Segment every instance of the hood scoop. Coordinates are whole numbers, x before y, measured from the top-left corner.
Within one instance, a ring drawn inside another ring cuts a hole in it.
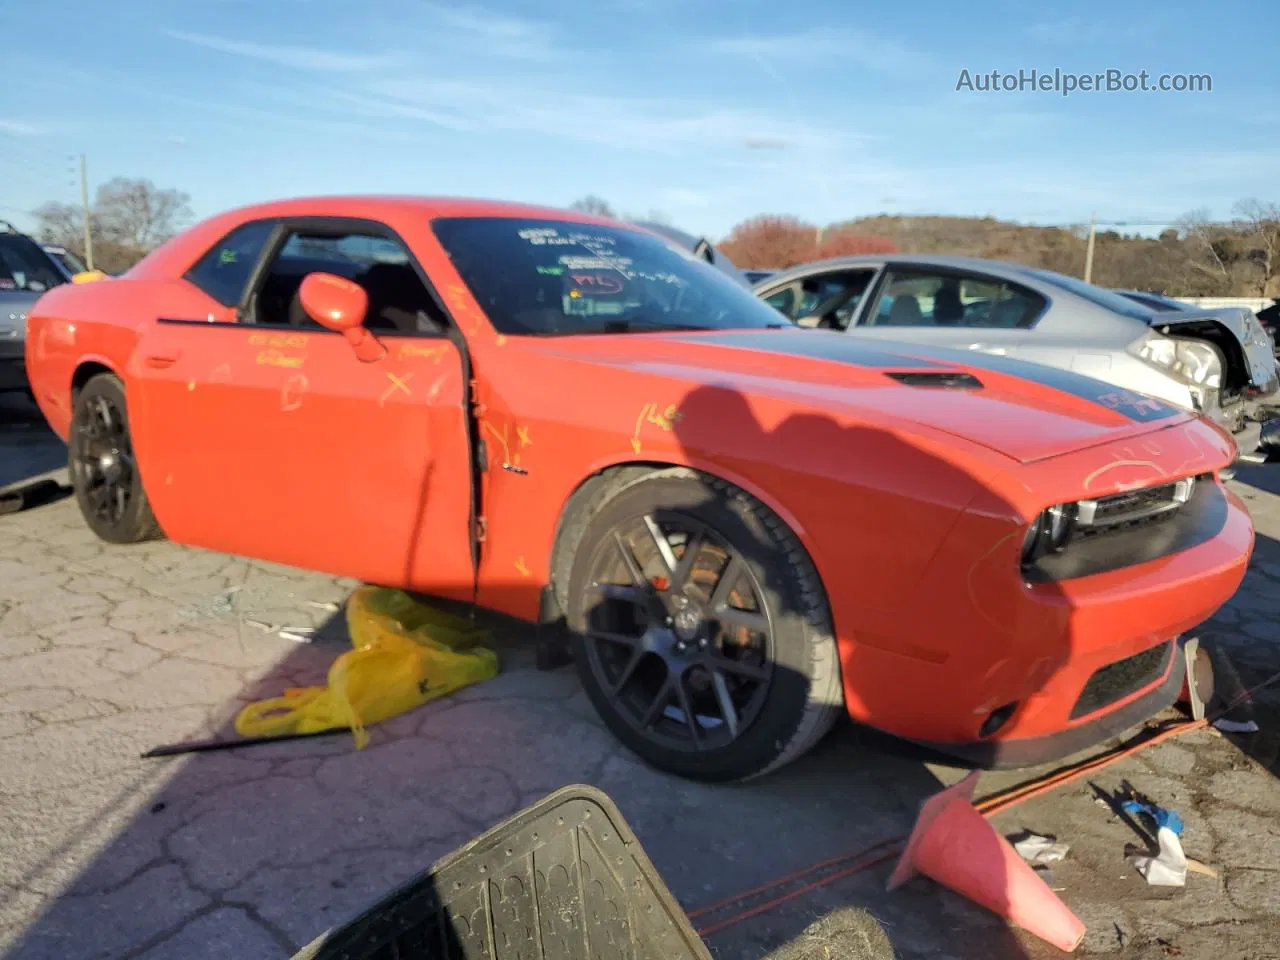
[[[960,371],[943,371],[939,372],[914,370],[898,372],[886,372],[886,376],[909,386],[942,388],[949,389],[983,389],[983,383],[971,373]]]

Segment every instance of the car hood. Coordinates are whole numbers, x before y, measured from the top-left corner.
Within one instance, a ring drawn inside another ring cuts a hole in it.
[[[699,386],[736,390],[747,396],[772,396],[811,411],[870,422],[913,425],[964,439],[1026,464],[1185,422],[1193,415],[1165,402],[1064,370],[993,355],[908,344],[864,340],[835,331],[780,329],[556,338],[541,345],[552,352],[668,378],[691,388]]]
[[[1228,333],[1241,346],[1252,386],[1267,393],[1277,387],[1277,364],[1273,343],[1254,311],[1241,307],[1224,307],[1211,309],[1153,313],[1147,322],[1150,327],[1171,336],[1179,336],[1180,330],[1186,335],[1194,335],[1208,324],[1214,324]]]

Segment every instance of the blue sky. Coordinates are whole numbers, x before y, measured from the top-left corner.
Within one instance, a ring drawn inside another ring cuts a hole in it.
[[[1222,218],[1244,196],[1280,201],[1280,82],[1274,54],[1280,11],[1275,0],[1048,2],[921,0],[909,3],[772,0],[480,0],[478,6],[442,0],[64,0],[58,3],[8,0],[0,43],[0,216],[30,224],[21,213],[46,200],[76,200],[71,156],[87,153],[91,184],[115,175],[141,176],[188,191],[197,217],[253,201],[298,194],[359,192],[475,195],[564,205],[591,191],[628,213],[659,212],[679,226],[718,237],[740,219],[760,213],[789,213],[822,223],[875,212],[986,215],[1036,222],[1165,219],[1202,207]],[[955,90],[960,71],[1055,69],[1080,73],[1107,70],[1212,74],[1211,93],[963,93]]]

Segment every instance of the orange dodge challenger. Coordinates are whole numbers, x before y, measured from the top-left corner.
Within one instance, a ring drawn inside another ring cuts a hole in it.
[[[67,442],[76,498],[90,528],[112,544],[166,535],[176,542],[444,596],[567,630],[584,687],[611,731],[649,764],[691,778],[734,781],[774,770],[813,747],[843,708],[858,721],[984,766],[1019,766],[1060,756],[1142,721],[1174,700],[1184,677],[1178,637],[1210,616],[1239,586],[1254,542],[1250,516],[1218,477],[1235,453],[1232,439],[1205,419],[1092,379],[1004,358],[880,342],[796,327],[713,267],[636,226],[551,209],[459,199],[353,197],[286,200],[238,210],[199,223],[117,278],[57,287],[34,306],[25,348],[30,381],[46,419]]]

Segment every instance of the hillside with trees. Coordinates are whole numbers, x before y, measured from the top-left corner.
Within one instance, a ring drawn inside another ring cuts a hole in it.
[[[822,226],[787,215],[761,214],[741,221],[722,239],[709,238],[741,268],[777,269],[828,257],[887,252],[940,253],[1006,260],[1083,276],[1088,228],[1021,224],[987,217],[872,215]],[[1236,203],[1229,221],[1212,221],[1205,211],[1193,211],[1155,237],[1101,228],[1096,232],[1092,281],[1100,285],[1157,291],[1176,296],[1280,297],[1280,204],[1250,199]],[[99,186],[90,214],[96,265],[110,272],[123,271],[191,220],[188,194],[176,189],[163,189],[144,179],[115,178]],[[83,212],[79,206],[49,202],[35,211],[40,239],[65,245],[83,258]],[[607,200],[590,194],[571,204],[571,208],[627,220],[669,220],[661,213],[617,213]]]
[[[1086,259],[1087,228],[1027,225],[990,218],[876,215],[839,222],[823,229],[787,217],[756,217],[738,224],[718,245],[742,268],[780,268],[819,257],[892,250],[980,257],[1017,262],[1081,277]],[[1176,296],[1280,297],[1280,205],[1251,200],[1236,205],[1232,222],[1212,222],[1203,212],[1194,212],[1156,237],[1100,229],[1096,232],[1092,281],[1100,285],[1157,291]]]

